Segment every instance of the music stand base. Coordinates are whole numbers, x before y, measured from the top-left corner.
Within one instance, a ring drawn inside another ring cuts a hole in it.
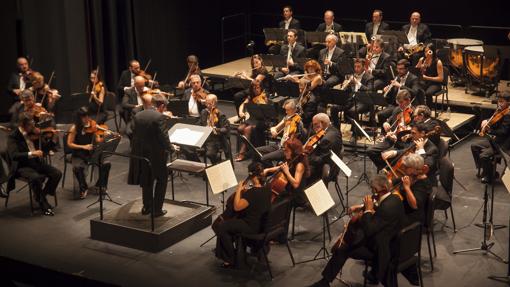
[[[494,245],[494,242],[488,244],[484,241],[482,241],[481,246],[476,248],[472,248],[454,251],[453,254],[465,253],[469,252],[480,251],[484,251],[486,255],[487,254],[490,254],[494,256],[495,258],[504,263],[506,263],[506,261],[501,257],[490,250]]]
[[[100,192],[100,193],[97,200],[94,202],[88,205],[87,208],[89,208],[94,205],[98,203],[100,203],[101,199],[101,196],[105,197],[102,200],[105,200],[111,202],[120,206],[122,204],[113,200],[107,192]]]

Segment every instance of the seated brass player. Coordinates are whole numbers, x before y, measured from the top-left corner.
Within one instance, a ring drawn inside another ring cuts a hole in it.
[[[477,169],[481,169],[481,173],[477,174],[482,177],[482,183],[489,183],[493,180],[498,177],[497,173],[494,169],[494,165],[492,161],[494,155],[499,152],[493,148],[500,148],[504,151],[508,150],[510,142],[510,94],[506,93],[498,98],[498,105],[497,109],[491,118],[482,121],[479,134],[481,137],[475,140],[475,142],[471,144],[471,149],[474,161]]]
[[[20,113],[18,125],[8,137],[7,146],[8,155],[11,162],[11,170],[14,176],[9,186],[9,191],[14,188],[14,181],[15,177],[27,178],[35,196],[35,200],[39,205],[44,215],[50,216],[54,216],[53,207],[47,202],[46,195],[55,195],[56,189],[62,176],[61,171],[43,161],[44,151],[39,146],[41,131],[35,127],[35,123],[31,114],[26,112]]]
[[[215,253],[217,258],[223,261],[222,267],[228,268],[233,266],[235,262],[234,238],[240,234],[255,234],[261,232],[264,224],[264,220],[270,209],[271,203],[271,192],[268,185],[264,185],[265,178],[263,170],[263,166],[259,163],[253,162],[248,167],[248,177],[237,186],[235,193],[231,195],[227,202],[225,210],[215,221],[212,227],[217,236]]]
[[[388,275],[389,267],[391,258],[390,245],[390,241],[395,237],[402,226],[402,222],[404,219],[404,208],[399,194],[391,193],[392,187],[385,175],[377,175],[372,178],[370,183],[372,195],[366,195],[363,199],[363,205],[356,205],[349,208],[349,213],[352,217],[343,233],[336,242],[332,250],[333,254],[322,272],[322,279],[310,286],[328,286],[336,277],[341,270],[348,258],[366,257],[367,255],[374,254],[376,259],[373,263],[373,267],[378,280],[382,282],[384,286],[393,286],[391,281],[392,277]]]

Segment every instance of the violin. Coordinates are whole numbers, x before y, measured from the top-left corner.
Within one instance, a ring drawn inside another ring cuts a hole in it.
[[[268,100],[266,94],[263,92],[258,95],[250,99],[252,103],[257,104],[267,104]]]
[[[207,94],[202,87],[201,89],[195,92],[196,91],[192,90],[192,96],[195,100],[197,102],[204,102],[206,100]]]
[[[105,139],[105,135],[108,134],[112,134],[115,136],[121,136],[116,133],[110,130],[106,124],[99,124],[95,121],[93,120],[89,120],[87,124],[84,127],[83,131],[88,134],[94,134],[95,136],[95,140],[94,138],[95,143],[103,143]]]
[[[214,107],[215,108],[212,108],[209,114],[208,121],[207,119],[207,124],[208,126],[213,128],[213,133],[216,134],[217,134],[216,127],[217,122],[218,124],[219,118],[219,112],[220,112],[218,108]]]
[[[280,142],[281,146],[292,136],[296,133],[298,129],[298,125],[301,121],[301,117],[299,114],[295,114],[291,116],[287,116],[285,119],[284,128],[282,129],[283,133],[282,137]]]
[[[325,130],[321,130],[311,137],[308,140],[304,145],[303,149],[305,154],[310,155],[312,151],[313,151],[315,147],[325,134],[326,132]]]
[[[407,155],[416,151],[416,144],[414,141],[409,147],[404,150],[404,151],[394,164],[392,166],[386,159],[385,161],[387,165],[387,166],[383,171],[387,174],[387,178],[390,180],[394,180],[400,178],[405,175],[402,168],[403,162],[403,158]],[[435,128],[425,134],[425,138],[427,138],[433,135],[439,134],[441,131],[441,129],[439,125],[434,127]],[[429,172],[427,170],[425,173]]]
[[[485,136],[490,128],[495,124],[501,120],[502,118],[510,112],[510,107],[506,107],[505,109],[500,109],[498,106],[498,108],[487,122],[481,129],[478,134],[481,136]]]

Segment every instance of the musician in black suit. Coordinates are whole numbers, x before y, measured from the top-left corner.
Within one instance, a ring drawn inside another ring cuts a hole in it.
[[[298,37],[296,29],[290,29],[287,33],[287,39],[288,43],[282,46],[279,54],[287,58],[287,67],[281,68],[281,70],[275,74],[275,80],[289,74],[297,74],[302,73],[302,69],[298,65],[297,59],[306,57],[305,52],[305,48],[301,44],[297,42]]]
[[[439,120],[435,119],[431,117],[431,109],[424,105],[419,105],[414,108],[413,114],[413,123],[422,123],[426,126],[427,132],[429,132],[435,129],[439,126],[440,130],[440,125]],[[441,138],[441,133],[439,132],[428,137],[428,139],[432,141],[438,148]]]
[[[298,19],[293,18],[293,10],[291,6],[288,5],[283,7],[283,20],[279,22],[279,23],[278,27],[284,29],[300,29],[300,23]]]
[[[415,45],[421,43],[427,43],[431,41],[432,35],[427,25],[421,22],[421,16],[419,12],[412,12],[410,19],[410,23],[403,26],[401,31],[404,31],[407,36],[410,45]]]
[[[326,48],[320,50],[319,57],[319,62],[321,66],[323,72],[324,86],[325,89],[331,88],[340,83],[342,75],[340,73],[338,66],[344,55],[344,50],[338,47],[337,48],[338,36],[331,34],[326,37]]]
[[[8,84],[8,90],[13,96],[15,101],[18,101],[20,95],[23,90],[28,89],[31,85],[31,81],[30,76],[32,71],[29,66],[29,63],[27,59],[23,57],[19,57],[17,60],[17,72],[11,74]]]
[[[317,113],[312,119],[313,134],[311,134],[309,140],[313,139],[315,135],[317,135],[323,131],[325,132],[316,145],[313,151],[308,155],[309,163],[311,167],[311,174],[309,182],[314,182],[320,179],[324,176],[328,178],[335,178],[338,173],[339,169],[332,161],[330,157],[332,150],[337,156],[341,157],[342,147],[342,136],[340,132],[336,127],[332,126],[328,115],[324,113]]]
[[[406,59],[402,59],[397,62],[396,71],[397,69],[397,75],[395,79],[391,80],[390,84],[386,86],[383,90],[386,94],[385,98],[388,105],[381,111],[376,114],[380,124],[381,123],[385,122],[391,115],[396,107],[396,95],[402,90],[407,90],[411,96],[411,100],[415,98],[417,99],[413,103],[424,104],[424,98],[422,89],[420,88],[419,79],[418,77],[409,71],[410,62]]]
[[[385,175],[376,175],[371,180],[371,186],[372,196],[368,195],[363,198],[363,205],[359,205],[350,207],[349,212],[363,212],[360,219],[360,230],[351,230],[348,232],[354,232],[352,240],[348,241],[347,237],[343,237],[337,248],[335,248],[333,253],[322,273],[322,279],[310,286],[328,286],[336,277],[348,258],[354,258],[374,254],[376,259],[373,263],[378,278],[385,286],[392,285],[391,276],[388,276],[391,258],[390,241],[396,236],[400,229],[404,218],[404,210],[402,202],[399,196],[391,192],[391,186]],[[377,198],[378,208],[374,208],[374,198]]]
[[[383,13],[382,10],[374,10],[372,14],[372,22],[368,22],[365,26],[365,32],[367,39],[371,40],[373,36],[378,35],[380,35],[382,31],[389,30],[389,25],[385,22],[382,21],[383,17]]]
[[[334,21],[334,12],[330,10],[326,10],[324,14],[324,22],[319,24],[316,29],[317,33],[318,32],[337,33],[341,31],[342,31],[342,26]]]
[[[202,111],[205,107],[205,99],[201,98],[209,93],[209,91],[203,88],[202,81],[199,75],[191,75],[190,78],[190,88],[186,89],[181,100],[188,101],[188,116],[195,117],[199,117]]]
[[[121,109],[122,107],[121,115],[127,124],[131,119],[131,112],[133,108],[137,107],[142,105],[142,94],[149,89],[145,86],[146,80],[143,76],[134,76],[134,82],[133,87],[126,89],[122,98]]]
[[[388,53],[384,52],[384,43],[381,39],[377,39],[373,41],[371,55],[370,52],[367,56],[368,63],[366,68],[366,72],[370,73],[374,78],[374,88],[377,90],[383,88],[385,84],[389,81],[390,66],[394,67],[394,63],[392,57]]]
[[[508,111],[510,104],[510,94],[506,93],[498,97],[498,108],[494,113],[502,113],[502,118],[496,122],[489,125],[487,125],[488,119],[482,121],[480,128],[487,135],[479,138],[471,145],[471,149],[474,161],[477,169],[481,169],[482,183],[489,183],[494,180],[493,175],[498,173],[494,171],[494,166],[492,162],[494,155],[499,153],[493,146],[496,145],[504,151],[508,150],[510,146],[510,114]]]
[[[124,95],[125,90],[133,86],[135,81],[134,79],[137,74],[141,71],[140,67],[140,63],[136,60],[131,60],[129,63],[128,69],[127,69],[123,71],[122,72],[117,85],[117,95],[119,99],[122,99]]]
[[[354,74],[347,80],[343,83],[341,89],[348,91],[348,94],[352,96],[355,92],[362,91],[372,91],[374,81],[373,76],[368,73],[364,71],[364,59],[354,59]],[[330,109],[332,120],[335,127],[340,127],[340,119],[338,114],[341,110],[345,110],[345,115],[352,119],[358,120],[358,115],[364,113],[373,109],[373,107],[364,103],[359,102],[354,98],[350,98],[346,105],[343,107],[336,105],[332,105]],[[356,133],[357,129],[354,130]]]
[[[28,179],[33,192],[34,192],[36,201],[39,205],[44,215],[53,216],[53,208],[46,199],[46,195],[55,195],[56,189],[63,174],[58,169],[46,163],[42,160],[43,152],[38,146],[39,140],[35,140],[31,139],[31,135],[40,135],[40,130],[35,127],[35,123],[31,114],[25,112],[20,115],[18,127],[14,129],[8,138],[7,145],[9,159],[11,162],[11,173],[15,176],[9,180],[13,181],[17,177],[22,177]],[[8,186],[14,188],[14,184],[12,181]]]
[[[409,147],[414,144],[415,146],[414,153],[422,156],[426,165],[428,166],[429,170],[428,174],[430,178],[434,176],[437,169],[437,163],[439,155],[439,151],[435,144],[430,140],[426,136],[428,130],[428,126],[423,123],[412,123],[410,142],[405,143],[401,149],[393,149],[387,150],[381,153],[382,160],[386,160],[391,163],[398,159],[409,150]]]
[[[148,158],[151,164],[150,170],[143,161],[131,159],[129,170],[129,184],[140,184],[143,191],[143,207],[141,211],[143,215],[149,214],[154,206],[154,216],[162,216],[166,214],[166,210],[162,209],[165,196],[168,178],[167,161],[171,146],[168,135],[168,117],[162,113],[166,110],[168,102],[164,96],[160,95],[156,95],[152,97],[155,109],[147,109],[135,115],[133,125],[133,137],[131,143],[131,150],[133,155]],[[154,190],[154,202],[151,201]]]

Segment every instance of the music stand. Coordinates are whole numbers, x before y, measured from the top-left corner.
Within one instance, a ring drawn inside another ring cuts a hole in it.
[[[190,101],[184,100],[172,100],[168,102],[167,106],[167,110],[171,111],[174,116],[180,117],[184,117],[188,116],[189,113],[188,108],[188,102]]]
[[[352,190],[356,188],[362,181],[364,181],[369,184],[369,178],[367,173],[366,170],[367,154],[366,156],[367,144],[367,140],[372,143],[372,139],[370,137],[355,119],[351,119],[352,123],[361,131],[363,136],[365,137],[364,143],[364,147],[365,152],[363,155],[363,172],[360,176],[357,183],[351,188],[352,189],[347,190],[347,194]]]
[[[398,30],[386,30],[384,31],[380,31],[384,41],[384,36],[394,36],[398,44],[402,45],[406,44],[410,44],[409,43],[406,33],[405,35],[405,32]]]
[[[98,176],[102,176],[100,174],[104,159],[112,155],[116,150],[120,142],[121,137],[114,137],[96,146],[91,156],[91,160],[88,162],[91,164],[98,167]],[[121,206],[121,203],[117,202],[113,200],[105,189],[105,187],[101,185],[99,188],[99,195],[98,199],[94,202],[88,205],[87,208],[89,208],[99,202],[102,206],[102,199],[104,195],[106,200]]]
[[[186,146],[196,148],[205,148],[204,144],[212,131],[212,127],[208,127],[179,123],[177,123],[167,132],[171,143],[182,146]],[[172,197],[173,201],[175,199],[174,178],[173,171],[194,173],[195,174],[199,174],[203,173],[207,166],[206,151],[204,153],[204,163],[181,159],[177,159],[167,164],[167,166],[170,171],[171,177]],[[208,183],[206,179],[205,187],[206,199],[206,205],[209,206]]]
[[[305,35],[306,43],[312,45],[325,45],[325,41],[326,37],[327,36],[331,33],[320,31],[305,31]]]
[[[238,77],[228,77],[228,81],[231,85],[232,88],[238,88],[244,90],[248,89],[252,83],[252,81],[251,80]]]
[[[286,35],[287,31],[286,29],[278,28],[263,28],[263,32],[265,37],[265,43],[272,42],[276,44],[281,44],[285,42]]]
[[[287,66],[287,57],[282,55],[281,55],[262,54],[261,57],[263,60],[265,66],[270,66],[272,67],[272,71],[274,71],[278,68],[288,67]]]
[[[280,96],[288,98],[298,98],[300,94],[299,89],[299,84],[294,82],[288,81],[275,81],[274,86],[277,95]]]
[[[483,251],[487,254],[490,254],[500,261],[506,263],[504,259],[498,255],[494,253],[491,249],[495,243],[487,243],[492,235],[493,231],[496,227],[493,223],[493,216],[494,194],[494,183],[496,171],[496,166],[497,162],[494,158],[492,164],[493,164],[492,173],[490,176],[490,181],[485,184],[484,192],[483,213],[482,225],[475,224],[475,225],[483,228],[483,239],[480,247],[466,249],[453,251],[453,254],[464,253],[476,251]],[[502,155],[502,159],[506,162],[506,159],[504,155],[501,150],[501,147],[492,140],[488,138],[490,144],[493,149],[495,154],[499,153]],[[491,202],[489,207],[489,190],[491,193]],[[489,208],[490,209],[490,217],[488,218]],[[498,228],[502,228],[505,226],[501,226]]]
[[[295,65],[301,69],[304,70],[304,67],[307,61],[308,62],[312,58],[297,58],[296,61]],[[306,71],[305,72],[306,74]]]
[[[304,191],[312,208],[316,215],[322,217],[322,245],[314,257],[311,259],[296,263],[297,264],[305,263],[323,259],[327,260],[330,255],[326,247],[326,231],[329,234],[328,212],[335,204],[323,180],[318,180],[318,181],[306,189]],[[321,257],[318,256],[322,253]]]

